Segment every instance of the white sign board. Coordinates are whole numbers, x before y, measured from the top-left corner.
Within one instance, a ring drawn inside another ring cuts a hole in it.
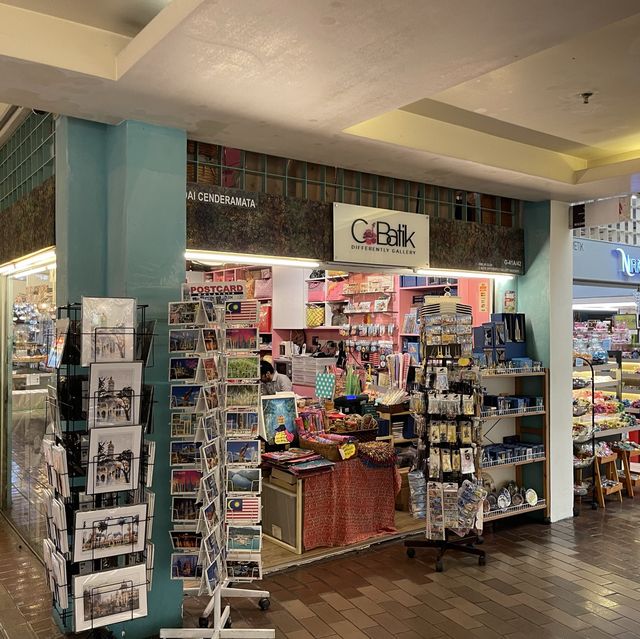
[[[425,268],[429,266],[429,218],[425,215],[400,212],[384,209],[337,203],[333,204],[333,241],[335,262],[366,264],[411,268]]]
[[[630,220],[631,218],[632,209],[636,203],[636,199],[629,196],[617,197],[581,204],[570,206],[570,228],[587,228],[608,225]]]

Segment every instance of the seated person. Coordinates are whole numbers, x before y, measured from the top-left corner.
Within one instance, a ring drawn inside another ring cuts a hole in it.
[[[272,395],[278,392],[288,392],[292,391],[292,382],[287,376],[276,372],[272,364],[265,360],[261,360],[260,364],[261,384],[261,391],[262,395]]]

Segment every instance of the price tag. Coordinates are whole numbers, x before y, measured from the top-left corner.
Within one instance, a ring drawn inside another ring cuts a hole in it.
[[[274,440],[275,444],[281,445],[282,444],[286,444],[290,443],[288,439],[286,431],[279,431],[275,433],[275,435]]]
[[[38,386],[40,383],[40,375],[38,374],[27,374],[26,379],[25,385],[28,386]]]
[[[339,447],[339,453],[344,461],[352,457],[356,454],[356,447],[353,443],[349,443],[343,445]]]

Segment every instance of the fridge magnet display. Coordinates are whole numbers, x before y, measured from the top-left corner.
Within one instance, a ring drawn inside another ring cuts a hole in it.
[[[260,526],[242,526],[230,525],[227,529],[227,548],[228,552],[235,552],[240,553],[242,552],[257,553],[261,552],[262,544],[262,530]]]
[[[170,370],[169,379],[171,381],[195,382],[200,362],[200,358],[196,356],[190,357],[171,357],[169,361]]]
[[[187,326],[200,323],[203,318],[202,315],[200,302],[195,301],[190,301],[186,302],[169,302],[168,323],[172,326]]]
[[[228,466],[251,466],[260,464],[260,440],[235,440],[227,439],[225,443],[226,451],[226,461]]]
[[[74,577],[74,600],[75,632],[77,632],[146,616],[147,612],[147,593],[146,566],[142,564],[117,569]]]
[[[186,412],[195,412],[200,397],[201,385],[186,384],[184,385],[171,385],[170,408],[172,410],[178,410]]]
[[[202,577],[202,567],[198,562],[198,553],[171,553],[171,579],[192,579]]]
[[[241,523],[253,523],[261,521],[261,497],[239,497],[227,498],[226,503],[226,519],[228,522]]]
[[[55,325],[55,339],[52,343],[47,358],[47,367],[56,369],[60,367],[62,360],[69,330],[70,318],[64,318],[60,319],[57,319]]]
[[[122,361],[134,361],[134,335],[136,323],[136,300],[132,298],[112,298],[82,297],[82,331],[81,366],[87,366],[93,362]]]
[[[202,538],[202,535],[194,530],[171,530],[169,532],[173,549],[176,550],[197,550],[200,546]]]
[[[233,557],[229,555],[226,562],[229,581],[240,582],[246,582],[261,579],[262,571],[260,555],[241,555]]]
[[[252,493],[259,494],[261,491],[261,470],[258,468],[233,468],[227,470],[227,493]]]
[[[250,384],[230,384],[226,386],[226,407],[231,409],[236,408],[254,408],[258,406],[259,400],[259,384]]]
[[[169,353],[193,353],[197,351],[200,337],[200,329],[196,328],[189,329],[169,329]]]
[[[175,466],[193,466],[200,463],[200,443],[191,440],[187,441],[170,441],[170,465]]]
[[[264,427],[264,435],[268,444],[291,444],[294,440],[297,434],[297,430],[295,422],[297,415],[297,407],[295,393],[281,393],[276,395],[269,395],[261,397],[261,402],[262,420]]]
[[[170,495],[195,495],[198,490],[202,476],[202,472],[195,469],[171,469],[171,486]]]
[[[237,328],[226,328],[225,346],[227,351],[257,351],[259,342],[258,328]]]
[[[193,524],[197,522],[199,513],[199,509],[195,497],[172,497],[172,511],[171,522],[179,524]]]
[[[138,425],[95,428],[90,431],[89,446],[89,460],[87,476],[87,494],[95,494],[116,491],[131,490],[137,486],[140,457],[142,433],[142,427]]]
[[[214,471],[218,467],[220,459],[219,444],[219,439],[216,438],[211,441],[204,444],[201,449],[201,455],[203,471],[208,474]]]
[[[228,381],[237,380],[260,379],[260,360],[259,356],[248,355],[238,356],[230,356],[227,357],[226,377]]]
[[[88,561],[121,554],[140,552],[144,549],[146,538],[147,504],[142,503],[113,509],[95,510],[75,513],[75,529],[73,555],[73,562]]]
[[[200,329],[201,335],[201,349],[199,350],[203,350],[206,352],[213,352],[219,350],[219,340],[218,329],[212,328],[206,328]]]
[[[254,438],[258,436],[258,430],[259,420],[257,411],[227,411],[225,424],[226,436],[231,438],[235,437],[238,438],[243,437]]]
[[[142,378],[142,362],[119,362],[115,363],[94,363],[90,364],[89,404],[87,420],[89,428],[95,427],[135,424],[140,423],[140,413]]]
[[[195,436],[197,425],[201,415],[196,413],[183,413],[175,412],[171,414],[171,438],[184,437],[191,437]]]
[[[255,300],[243,300],[239,301],[225,302],[225,314],[224,318],[227,325],[240,324],[254,324],[258,323],[260,303]]]

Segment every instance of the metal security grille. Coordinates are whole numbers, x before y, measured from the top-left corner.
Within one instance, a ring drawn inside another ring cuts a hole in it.
[[[187,181],[324,202],[338,202],[391,209],[408,212],[425,213],[431,216],[510,227],[520,227],[521,204],[519,200],[459,190],[350,170],[189,140],[187,144]]]
[[[17,129],[0,149],[0,212],[10,206],[54,174],[55,149],[54,144],[54,117],[50,113],[39,115],[32,112]]]

